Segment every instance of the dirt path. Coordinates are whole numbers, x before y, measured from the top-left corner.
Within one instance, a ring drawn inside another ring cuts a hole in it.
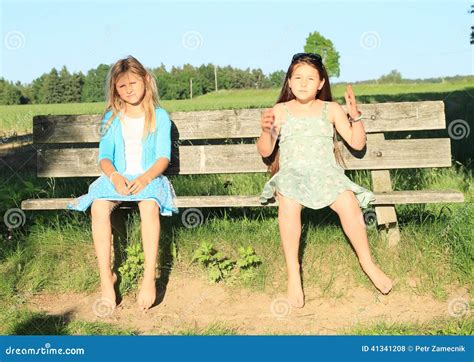
[[[454,306],[448,307],[451,300],[468,300],[468,293],[462,289],[452,291],[447,302],[437,300],[430,296],[422,296],[394,290],[386,297],[373,290],[360,287],[347,289],[343,297],[337,298],[321,297],[318,290],[306,287],[306,306],[302,309],[291,308],[284,298],[284,294],[268,294],[246,290],[235,290],[222,285],[210,285],[206,280],[179,275],[170,279],[166,293],[161,303],[145,313],[138,311],[134,295],[127,295],[119,306],[111,313],[101,302],[99,293],[89,294],[42,294],[34,296],[29,300],[28,305],[32,310],[39,311],[54,315],[71,314],[73,319],[88,321],[101,321],[132,329],[144,334],[168,334],[195,328],[204,328],[214,323],[222,323],[223,326],[233,328],[239,334],[340,334],[358,322],[366,324],[378,321],[392,322],[425,322],[438,317],[451,317]]]

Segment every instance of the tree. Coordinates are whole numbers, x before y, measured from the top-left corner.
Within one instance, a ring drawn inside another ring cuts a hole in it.
[[[271,87],[276,88],[281,88],[283,84],[285,77],[286,74],[285,71],[281,70],[273,72],[269,75]]]
[[[44,98],[44,103],[61,103],[64,91],[64,85],[61,80],[57,71],[54,67],[48,75],[47,75],[43,84]]]
[[[45,73],[38,78],[34,80],[29,88],[31,90],[31,94],[29,98],[33,103],[38,104],[44,103],[44,83],[47,76],[47,74]]]
[[[81,102],[82,97],[82,93],[84,82],[84,74],[81,72],[77,73],[75,73],[71,76],[70,83],[70,101],[76,103]]]
[[[403,79],[401,74],[400,72],[396,70],[392,70],[389,74],[381,76],[378,81],[378,83],[392,84],[395,83],[402,83]]]
[[[339,62],[339,54],[336,50],[331,40],[327,39],[317,32],[314,32],[309,34],[308,38],[306,40],[306,44],[304,47],[304,52],[311,53],[316,53],[321,55],[323,59],[323,62],[329,77],[339,77],[340,73]]]
[[[82,92],[82,101],[87,102],[99,102],[105,100],[105,87],[107,75],[110,68],[110,65],[101,64],[95,69],[89,70],[85,78],[84,84]]]
[[[0,104],[8,105],[19,104],[23,103],[23,97],[21,91],[18,86],[1,78],[0,79]]]
[[[72,78],[66,66],[63,66],[59,74],[60,79],[63,86],[63,91],[61,99],[62,104],[63,103],[70,103],[74,97],[72,88]]]
[[[197,71],[198,73],[198,78],[197,82],[198,82],[200,89],[200,93],[198,94],[205,94],[211,92],[215,90],[214,73],[214,65],[209,63],[209,64],[200,66]]]

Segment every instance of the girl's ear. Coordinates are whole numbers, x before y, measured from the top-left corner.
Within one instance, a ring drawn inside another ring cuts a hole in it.
[[[324,85],[325,83],[325,79],[323,79],[322,82],[321,81],[319,88],[318,86],[318,91],[320,91]]]

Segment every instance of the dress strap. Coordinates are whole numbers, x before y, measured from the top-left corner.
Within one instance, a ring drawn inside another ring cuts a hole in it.
[[[287,118],[288,120],[290,117],[291,116],[286,104],[286,102],[283,102],[283,106],[285,110]]]
[[[322,117],[323,119],[327,119],[328,103],[329,102],[324,101],[324,103],[322,113]]]

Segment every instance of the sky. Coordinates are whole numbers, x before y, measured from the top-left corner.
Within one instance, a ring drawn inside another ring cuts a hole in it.
[[[156,67],[163,63],[168,69],[188,63],[197,66],[208,63],[241,68],[260,68],[266,73],[287,68],[293,54],[302,51],[308,35],[315,30],[332,41],[340,56],[340,76],[333,80],[351,82],[377,78],[397,68],[405,79],[474,74],[473,55],[474,45],[470,45],[470,28],[474,23],[474,14],[470,14],[472,1],[459,0],[441,1],[432,0],[366,1],[198,1],[105,0],[47,1],[0,0],[2,41],[0,64],[0,76],[11,81],[27,83],[56,67],[67,66],[70,72],[87,71],[102,63],[111,64],[130,53],[148,67]]]

